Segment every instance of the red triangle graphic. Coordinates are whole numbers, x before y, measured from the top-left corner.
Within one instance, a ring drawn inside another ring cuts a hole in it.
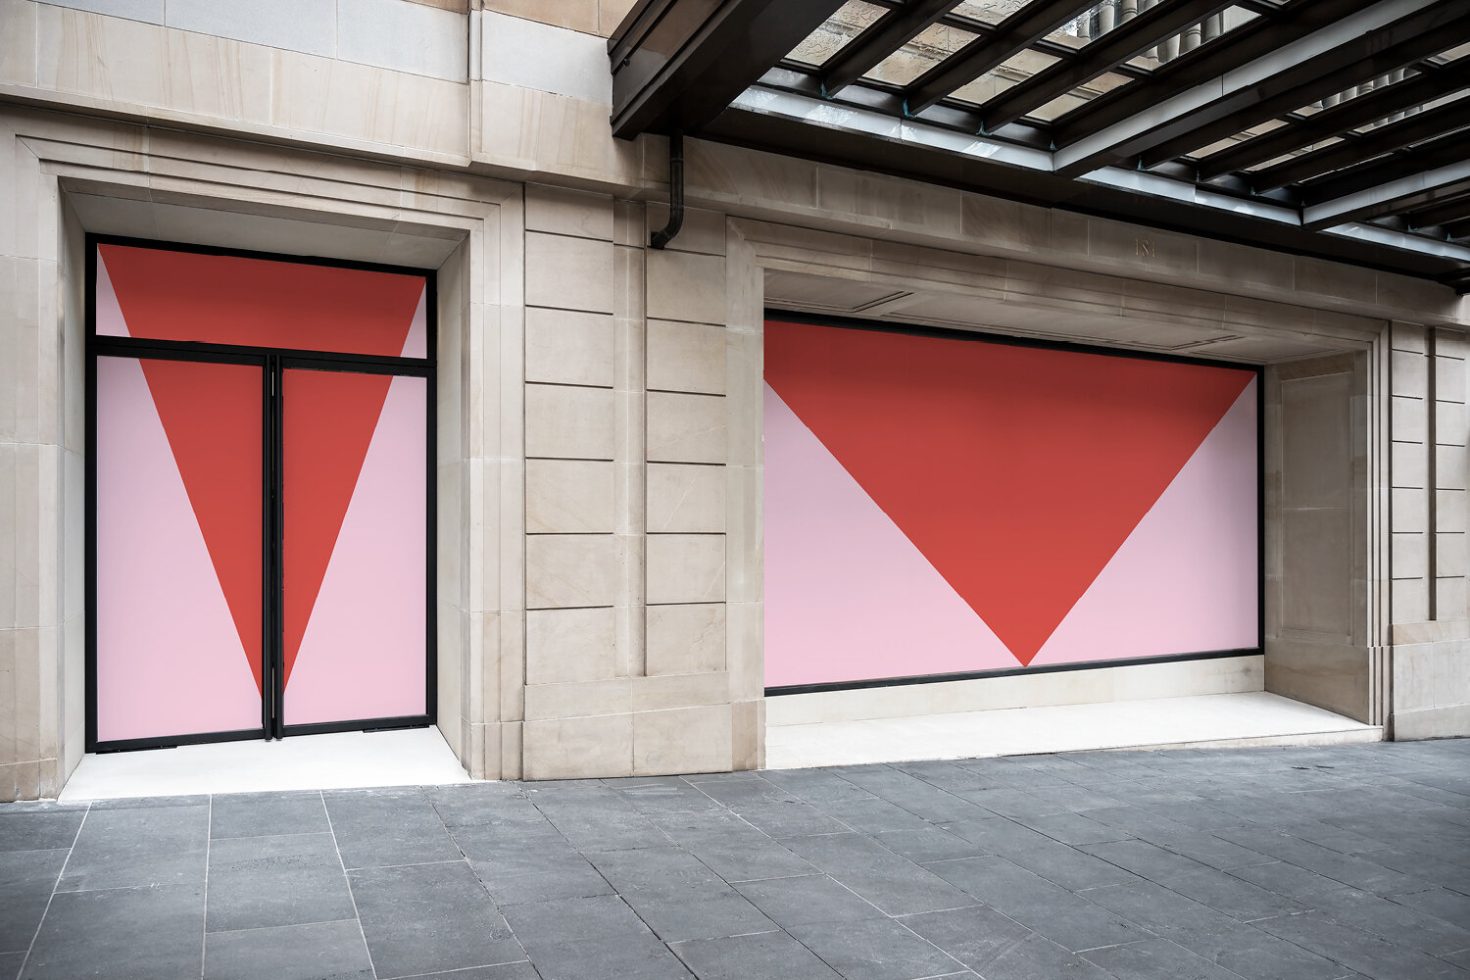
[[[262,369],[246,365],[140,359],[141,365],[257,685],[261,689],[262,583]]]
[[[392,380],[390,376],[327,371],[285,370],[283,386],[283,606],[285,681],[289,678]]]
[[[396,356],[401,355],[426,280],[420,276],[292,262],[116,245],[98,246],[132,337]]]
[[[765,379],[1024,665],[1028,663],[1253,377],[1248,370],[865,330],[767,321],[765,339]]]

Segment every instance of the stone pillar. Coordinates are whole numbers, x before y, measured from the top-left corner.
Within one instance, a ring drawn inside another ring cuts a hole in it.
[[[80,698],[84,653],[83,586],[83,520],[85,425],[83,406],[82,235],[74,215],[62,206],[55,180],[46,178],[33,151],[12,131],[0,131],[0,317],[0,489],[0,801],[54,796],[82,756],[84,710]]]
[[[1467,342],[1459,333],[1395,322],[1391,329],[1393,353],[1391,413],[1392,449],[1392,614],[1391,735],[1400,739],[1470,735],[1470,592],[1467,588],[1467,530],[1470,454],[1467,450]]]
[[[734,765],[730,684],[725,662],[726,374],[725,357],[725,220],[722,214],[690,210],[679,235],[665,251],[647,249],[648,231],[665,223],[663,207],[532,185],[527,187],[526,346],[526,617],[523,774],[530,779],[729,770]]]

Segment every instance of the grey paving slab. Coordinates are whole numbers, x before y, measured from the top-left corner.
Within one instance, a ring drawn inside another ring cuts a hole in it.
[[[926,820],[904,808],[881,798],[876,797],[866,800],[845,801],[820,805],[825,812],[852,830],[871,834],[885,831],[923,829],[929,826]]]
[[[1030,929],[990,908],[979,906],[973,908],[922,913],[901,917],[900,922],[974,971],[986,977],[993,966],[1036,934]]]
[[[1152,939],[1130,944],[1089,951],[1080,955],[1119,980],[1239,980],[1239,975],[1216,964],[1175,943],[1160,939]]]
[[[672,843],[643,849],[586,852],[585,856],[602,876],[618,891],[625,893],[635,890],[721,881],[718,876],[691,853]]]
[[[1022,824],[1059,842],[1073,846],[1117,841],[1129,839],[1131,835],[1075,812],[1065,812],[1029,818],[1019,819]]]
[[[787,839],[783,843],[790,849],[886,913],[893,915],[958,907],[974,904],[973,899],[932,872],[894,853],[866,836],[855,834],[842,834]]]
[[[1340,853],[1313,843],[1265,828],[1257,829],[1219,831],[1217,836],[1351,886],[1382,894],[1425,888],[1424,882],[1376,863]]]
[[[318,791],[294,793],[260,793],[220,795],[213,797],[210,830],[210,838],[217,839],[328,832],[330,828],[324,803]]]
[[[37,851],[0,851],[0,952],[24,951],[30,947],[69,851],[63,848]]]
[[[1219,870],[1226,870],[1274,862],[1275,858],[1224,840],[1210,833],[1201,831],[1188,831],[1181,833],[1156,833],[1144,831],[1139,836],[1143,839],[1172,852]]]
[[[1125,883],[1137,880],[1137,875],[1127,868],[1081,849],[1071,847],[1017,824],[1004,845],[991,847],[1012,862],[1072,891],[1109,884]],[[1142,842],[1125,842],[1119,845],[1092,845],[1096,847],[1120,847]]]
[[[46,850],[71,847],[87,811],[86,807],[39,803],[20,803],[0,810],[0,851],[23,850]]]
[[[932,863],[927,867],[987,905],[1073,952],[1134,941],[1149,936],[1140,926],[1106,910],[1023,868],[997,856]]]
[[[1348,887],[1341,882],[1286,862],[1275,861],[1235,868],[1229,872],[1230,876],[1249,882],[1274,893],[1288,897],[1309,908],[1315,907],[1319,902],[1326,901],[1332,893]]]
[[[893,767],[885,768],[861,775],[847,778],[876,796],[930,823],[940,824],[979,816],[983,811],[978,805],[962,796],[928,782],[918,776]]]
[[[265,977],[277,980],[373,980],[374,975],[358,920],[352,919],[210,934],[205,939],[204,980],[258,980]]]
[[[724,882],[670,883],[659,886],[647,886],[623,893],[623,898],[650,929],[666,943],[697,939],[718,938],[775,929],[776,925],[738,892]]]
[[[464,861],[439,864],[357,869],[349,874],[354,899],[372,960],[379,980],[486,965],[513,962],[528,958],[480,883]]]
[[[1433,888],[1421,892],[1403,893],[1392,896],[1392,901],[1429,914],[1463,929],[1470,930],[1470,895],[1458,893],[1442,888]]]
[[[1199,903],[1243,921],[1305,911],[1308,907],[1285,896],[1267,890],[1244,880],[1212,870],[1203,870],[1195,873],[1168,878],[1166,887]]]
[[[108,980],[198,980],[202,971],[204,897],[202,884],[135,887],[60,893],[53,898],[23,971],[28,980],[76,980],[86,977],[104,977]]]
[[[828,875],[817,874],[801,876],[760,880],[734,885],[741,893],[767,916],[783,928],[801,924],[840,921],[880,917],[884,914],[874,905]]]
[[[486,966],[448,972],[437,972],[413,978],[413,980],[540,980],[540,976],[528,959],[519,962]]]
[[[1160,883],[1208,870],[1206,866],[1190,858],[1141,840],[1127,840],[1086,845],[1080,846],[1080,850],[1146,879]],[[1097,884],[1107,884],[1119,882],[1097,882]]]
[[[533,846],[520,838],[497,839],[495,845],[467,846],[471,867],[499,906],[614,894],[614,889],[589,861],[558,836],[554,841],[537,839]]]
[[[1334,980],[1341,975],[1338,964],[1289,942],[1283,941],[1153,883],[1144,882],[1134,885],[1110,886],[1088,891],[1085,898],[1138,924],[1160,937],[1170,940],[1249,980]]]
[[[849,827],[834,817],[822,811],[813,805],[794,797],[781,798],[745,803],[730,809],[758,830],[774,838],[817,834],[846,832]]]
[[[1109,974],[1078,955],[1038,935],[1034,934],[1000,951],[988,963],[981,975],[987,980],[1112,980]]]
[[[295,835],[234,838],[211,842],[208,862],[207,929],[212,932],[286,926],[353,918],[357,915],[331,833]]]
[[[332,830],[344,864],[348,869],[418,864],[460,859],[461,854],[429,800],[418,789],[333,791],[324,795]]]
[[[554,944],[538,948],[533,963],[542,980],[689,980],[693,976],[668,946],[649,933],[627,934]]]
[[[505,908],[505,915],[517,939],[532,955],[533,963],[537,960],[538,951],[550,946],[590,940],[612,939],[619,937],[652,935],[650,930],[620,896],[600,896],[521,904]]]
[[[994,781],[988,779],[978,772],[954,761],[921,761],[894,763],[893,768],[903,771],[943,790],[953,793],[960,791],[981,789],[997,785]]]
[[[1316,912],[1337,923],[1365,933],[1375,935],[1426,953],[1442,955],[1470,948],[1470,931],[1450,923],[1430,913],[1356,889],[1344,888],[1328,894],[1316,903]]]
[[[838,980],[839,975],[808,949],[783,931],[768,932],[714,939],[698,940],[672,944],[671,948],[699,980]]]
[[[209,799],[195,797],[190,805],[149,807],[111,808],[94,807],[87,815],[59,883],[57,891],[68,892],[86,890],[203,883],[209,826]]]
[[[752,828],[746,831],[733,826],[716,829],[701,829],[690,832],[681,828],[669,829],[668,835],[727,881],[731,883],[814,873],[818,869],[781,844]]]
[[[979,856],[984,851],[974,843],[938,828],[921,830],[908,830],[886,831],[873,835],[873,839],[889,850],[915,863],[975,856]]]
[[[511,822],[519,818],[544,820],[518,784],[501,782],[479,782],[426,788],[423,793],[449,828]]]
[[[658,825],[639,812],[613,791],[604,788],[595,796],[561,799],[536,799],[536,806],[563,836],[579,848],[603,850],[643,848],[667,843],[668,839]]]
[[[1296,916],[1284,916],[1255,923],[1257,928],[1299,946],[1313,951],[1348,968],[1379,980],[1463,980],[1469,975],[1458,967],[1442,959],[1337,924],[1314,912]]]
[[[812,923],[794,927],[790,931],[794,937],[847,980],[913,980],[962,972],[963,965],[895,920],[887,917],[840,922]]]

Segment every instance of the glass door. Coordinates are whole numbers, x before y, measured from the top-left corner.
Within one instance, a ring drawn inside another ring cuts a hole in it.
[[[281,721],[283,733],[409,724],[429,714],[430,692],[426,667],[428,638],[428,378],[292,361],[282,370],[280,422],[280,600],[282,635],[280,671],[284,693]]]
[[[95,710],[96,740],[119,748],[243,737],[265,728],[262,692],[269,687],[264,668],[264,437],[266,398],[264,359],[178,359],[158,357],[98,356],[95,363],[94,440],[95,682],[89,687]]]

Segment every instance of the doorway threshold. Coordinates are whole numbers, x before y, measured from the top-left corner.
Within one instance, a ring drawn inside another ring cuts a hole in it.
[[[177,748],[85,755],[59,797],[64,802],[141,797],[202,795],[222,793],[450,784],[472,781],[436,727],[296,736],[274,741],[254,740],[182,746]]]
[[[1265,692],[1238,693],[858,719],[766,725],[766,766],[775,769],[1117,749],[1327,745],[1383,740],[1383,727],[1364,724],[1327,710]],[[833,695],[799,695],[813,698]]]

